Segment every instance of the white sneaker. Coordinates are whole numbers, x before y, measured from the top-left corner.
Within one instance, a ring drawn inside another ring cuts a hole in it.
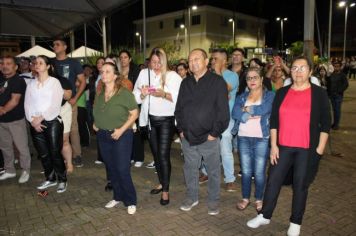
[[[143,163],[143,162],[138,161],[136,162],[135,162],[134,166],[140,168],[138,167],[142,167]]]
[[[50,181],[44,181],[44,182],[40,184],[37,188],[39,190],[43,190],[53,186],[57,185],[57,183],[55,180],[54,182]]]
[[[127,210],[128,214],[132,215],[136,213],[136,206],[135,205],[132,205],[128,206]]]
[[[155,163],[153,160],[152,162],[146,165],[146,168],[155,168]]]
[[[101,161],[97,160],[93,163],[100,165],[104,163]]]
[[[28,172],[27,171],[23,171],[18,181],[20,184],[25,183],[29,180],[30,176]]]
[[[67,183],[65,182],[60,182],[58,185],[57,189],[57,193],[61,193],[65,192],[67,187]]]
[[[186,201],[185,199],[180,207],[180,210],[185,211],[189,211],[194,207],[198,205],[200,203],[197,201],[193,202],[192,200],[188,199],[186,199]]]
[[[13,178],[16,177],[16,173],[9,173],[5,171],[0,177],[0,180],[5,180],[9,178]]]
[[[299,236],[300,234],[301,225],[296,224],[294,223],[290,223],[289,230],[288,228],[287,235],[290,236]]]
[[[112,208],[114,207],[120,203],[120,201],[112,200],[108,202],[105,206],[105,208],[109,208],[107,209]]]
[[[263,214],[258,214],[258,216],[256,216],[256,217],[252,219],[247,222],[247,226],[251,228],[257,228],[263,225],[266,225],[270,223],[270,219],[265,219],[263,216]]]

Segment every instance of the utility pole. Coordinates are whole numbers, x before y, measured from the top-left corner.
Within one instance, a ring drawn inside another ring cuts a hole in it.
[[[314,39],[314,25],[315,5],[315,0],[304,0],[304,49],[303,47],[304,56],[308,57],[311,62],[313,62]]]

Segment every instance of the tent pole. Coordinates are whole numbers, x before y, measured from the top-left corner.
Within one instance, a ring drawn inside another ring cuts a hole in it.
[[[101,21],[102,25],[102,32],[103,38],[102,36],[103,49],[104,57],[108,56],[107,55],[107,41],[106,36],[107,38],[106,31],[106,24],[105,20],[106,18],[104,15],[101,20],[102,22]]]
[[[86,27],[87,29],[86,24],[85,22],[84,24],[84,39],[85,53],[85,62],[86,64],[88,60],[87,59],[87,34]]]
[[[31,48],[35,46],[36,45],[36,41],[35,42],[36,38],[35,40],[35,36],[32,35],[31,38]]]
[[[146,1],[144,0],[142,0],[143,6],[143,62],[145,62],[146,54]]]
[[[75,49],[75,43],[74,32],[72,29],[70,32],[70,43],[71,55],[72,53]]]

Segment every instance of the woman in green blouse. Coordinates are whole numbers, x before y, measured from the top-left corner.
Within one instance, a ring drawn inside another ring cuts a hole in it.
[[[128,214],[134,214],[136,211],[136,205],[137,201],[136,192],[132,180],[130,172],[130,163],[133,140],[133,133],[132,126],[138,116],[138,108],[133,94],[128,90],[122,86],[122,79],[119,75],[117,67],[113,63],[105,62],[102,68],[102,75],[103,89],[101,93],[97,94],[95,101],[93,110],[94,118],[94,129],[97,133],[98,142],[100,147],[101,154],[107,166],[113,189],[113,199],[105,205],[106,208],[111,208],[117,205],[121,202],[128,207]]]

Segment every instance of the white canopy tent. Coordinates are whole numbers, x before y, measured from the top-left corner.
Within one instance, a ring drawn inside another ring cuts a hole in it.
[[[55,53],[44,48],[38,45],[35,45],[35,46],[20,54],[15,57],[29,57],[33,56],[44,55],[51,58],[54,57],[55,57]]]
[[[102,55],[103,53],[99,51],[83,46],[82,46],[69,53],[68,55],[69,57],[78,58],[84,58],[90,56],[88,57],[95,55]]]

